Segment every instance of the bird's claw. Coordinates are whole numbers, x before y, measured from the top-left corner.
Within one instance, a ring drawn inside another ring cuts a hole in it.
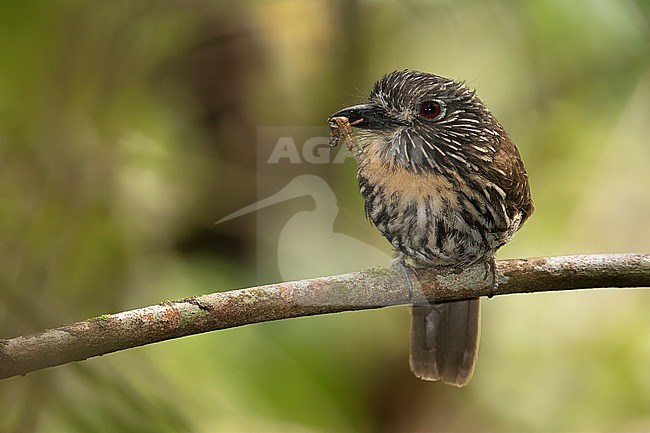
[[[414,296],[415,289],[414,285],[414,281],[417,281],[418,274],[417,269],[406,261],[406,256],[400,252],[396,252],[393,258],[391,263],[391,267],[402,272],[407,282],[408,298],[410,303],[412,303]]]
[[[491,292],[488,296],[488,299],[493,297],[496,293],[498,288],[498,282],[496,272],[496,259],[493,257],[484,262],[485,272],[483,279],[487,281],[490,276],[492,280]]]

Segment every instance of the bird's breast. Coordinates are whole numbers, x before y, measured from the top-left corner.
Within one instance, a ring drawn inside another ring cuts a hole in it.
[[[494,208],[484,196],[459,177],[428,173],[415,173],[388,166],[372,159],[360,162],[358,173],[360,191],[364,198],[367,216],[396,249],[418,262],[435,266],[459,266],[479,262],[492,254],[511,237],[503,230],[504,224],[494,220],[500,211]]]

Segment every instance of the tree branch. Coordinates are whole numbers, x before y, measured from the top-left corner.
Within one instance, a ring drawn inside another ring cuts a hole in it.
[[[547,291],[613,287],[650,287],[650,254],[618,254],[614,255],[585,255],[498,261],[496,268],[498,289],[493,289],[490,278],[486,278],[486,268],[481,265],[457,272],[438,273],[434,270],[420,270],[412,277],[410,293],[406,274],[398,270],[377,268],[352,273],[209,294],[99,317],[26,336],[0,341],[0,378],[6,378],[50,367],[139,346],[189,335],[267,321],[304,316],[383,307],[425,301],[446,301],[486,296]]]

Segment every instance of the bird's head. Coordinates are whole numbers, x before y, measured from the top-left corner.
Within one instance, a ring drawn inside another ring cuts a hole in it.
[[[424,172],[440,173],[452,169],[464,171],[473,169],[491,161],[501,140],[509,139],[503,129],[475,93],[463,84],[434,74],[410,70],[402,70],[387,74],[375,83],[367,103],[345,108],[330,117],[347,117],[352,125],[358,129],[361,147],[381,158],[382,162],[392,167],[406,169],[417,173]]]

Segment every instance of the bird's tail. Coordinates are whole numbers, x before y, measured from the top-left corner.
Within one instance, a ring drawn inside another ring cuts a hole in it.
[[[480,299],[475,299],[460,301],[444,302],[412,307],[412,315],[410,345],[410,367],[414,374],[420,379],[433,381],[440,380],[448,384],[461,387],[468,383],[473,373],[477,357],[478,346],[480,335]]]

